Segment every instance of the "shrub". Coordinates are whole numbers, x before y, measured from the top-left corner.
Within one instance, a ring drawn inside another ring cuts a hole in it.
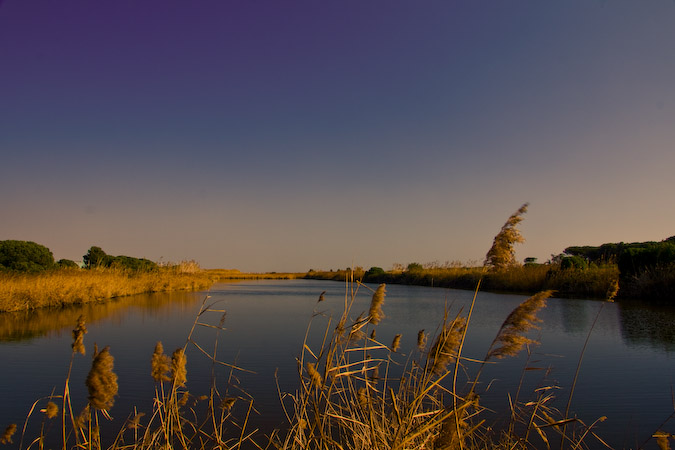
[[[424,269],[423,265],[415,262],[408,264],[406,271],[409,272],[420,272],[424,270]]]
[[[4,269],[23,272],[38,272],[53,268],[55,263],[53,255],[49,249],[44,246],[31,241],[6,240],[0,242],[0,269]]]
[[[564,270],[571,269],[587,269],[589,265],[587,260],[583,256],[567,256],[563,257],[560,263],[560,268]]]
[[[110,267],[120,269],[125,269],[135,271],[152,271],[157,269],[158,265],[154,262],[144,258],[138,258],[121,255],[119,256],[114,256],[106,254],[100,247],[92,246],[83,257],[84,264],[88,269],[99,267]]]
[[[80,267],[77,263],[71,260],[67,259],[60,259],[56,264],[59,268],[66,269],[79,269]]]

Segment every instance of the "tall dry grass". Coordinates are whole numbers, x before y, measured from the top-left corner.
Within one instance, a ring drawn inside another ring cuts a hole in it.
[[[79,269],[64,269],[45,272],[37,274],[0,273],[0,311],[21,311],[47,307],[58,307],[71,304],[80,304],[142,293],[161,292],[181,290],[196,290],[208,288],[217,278],[204,271],[194,271],[192,266],[188,272],[183,272],[179,266],[172,266],[149,272],[137,272],[111,268],[99,268],[87,270]]]

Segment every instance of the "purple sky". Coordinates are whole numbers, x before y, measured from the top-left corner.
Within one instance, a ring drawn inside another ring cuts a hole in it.
[[[527,241],[518,248],[518,257],[534,256],[543,261],[568,246],[664,239],[675,234],[675,1],[419,1],[365,0],[325,2],[310,1],[4,0],[0,5],[0,239],[33,240],[50,248],[56,258],[80,259],[91,245],[101,246],[106,252],[166,261],[194,259],[207,268],[237,268],[248,271],[294,271],[437,261],[482,261],[502,223],[524,202],[532,204],[521,229]]]

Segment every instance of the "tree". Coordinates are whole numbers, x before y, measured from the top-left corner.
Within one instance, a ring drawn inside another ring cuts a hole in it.
[[[516,226],[523,220],[523,216],[527,211],[529,204],[525,203],[513,214],[508,219],[494,239],[493,245],[486,255],[484,266],[499,270],[504,269],[516,264],[514,245],[525,241]]]
[[[83,257],[83,261],[86,268],[90,269],[92,268],[101,266],[106,267],[111,263],[112,258],[103,251],[100,247],[96,246],[92,246],[88,251]]]
[[[420,272],[424,269],[422,265],[422,264],[414,262],[407,265],[407,272]]]
[[[73,261],[68,259],[61,259],[56,263],[59,268],[70,269],[79,269],[79,265]]]
[[[37,272],[53,268],[55,263],[52,252],[46,247],[31,241],[6,240],[0,242],[0,269],[4,269],[25,272]]]

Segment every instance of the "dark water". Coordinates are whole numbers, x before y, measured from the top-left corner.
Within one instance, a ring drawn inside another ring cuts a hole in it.
[[[527,363],[527,353],[487,366],[482,375],[482,403],[498,412],[483,417],[498,424],[508,404],[507,392],[513,395],[524,373],[521,401],[527,400],[538,386],[556,386],[557,407],[564,409],[582,348],[593,323],[597,319],[584,356],[571,410],[588,425],[603,415],[608,419],[597,426],[597,433],[615,448],[638,448],[673,411],[672,385],[675,366],[675,310],[635,304],[619,304],[585,300],[551,299],[540,315],[542,328],[529,334],[542,343],[532,349],[529,366],[543,369],[522,372]],[[174,293],[138,296],[109,303],[59,311],[0,316],[0,428],[13,421],[21,427],[35,399],[61,393],[71,354],[71,331],[80,313],[86,316],[89,333],[84,337],[89,356],[76,356],[70,385],[76,411],[85,405],[87,396],[84,380],[90,367],[93,345],[110,346],[119,380],[120,392],[111,413],[115,421],[107,426],[118,429],[135,407],[149,413],[155,385],[150,376],[150,358],[156,342],[161,340],[167,353],[183,345],[207,293]],[[254,399],[255,410],[250,423],[266,432],[284,425],[276,383],[283,392],[293,392],[297,386],[296,361],[313,312],[323,313],[313,319],[308,341],[317,348],[331,317],[337,318],[345,301],[346,288],[343,283],[302,280],[219,283],[210,290],[208,302],[226,311],[225,328],[218,336],[213,328],[197,327],[193,339],[210,353],[217,342],[217,358],[248,371],[234,371],[224,366],[215,367],[193,346],[188,349],[188,388],[193,395],[208,394],[213,378],[222,394]],[[401,362],[414,350],[418,330],[423,329],[432,334],[440,324],[447,307],[453,314],[468,309],[473,292],[464,291],[389,285],[384,310],[386,317],[376,330],[379,341],[389,343],[396,334],[402,333]],[[479,292],[463,355],[481,360],[507,314],[527,297]],[[368,309],[371,293],[362,288],[353,309],[355,315]],[[222,313],[207,313],[199,320],[217,325]],[[327,291],[324,302],[316,304],[320,292]],[[668,423],[663,429],[675,433],[675,424]],[[469,375],[478,367],[469,363],[467,369]],[[657,448],[652,441],[645,448]]]

